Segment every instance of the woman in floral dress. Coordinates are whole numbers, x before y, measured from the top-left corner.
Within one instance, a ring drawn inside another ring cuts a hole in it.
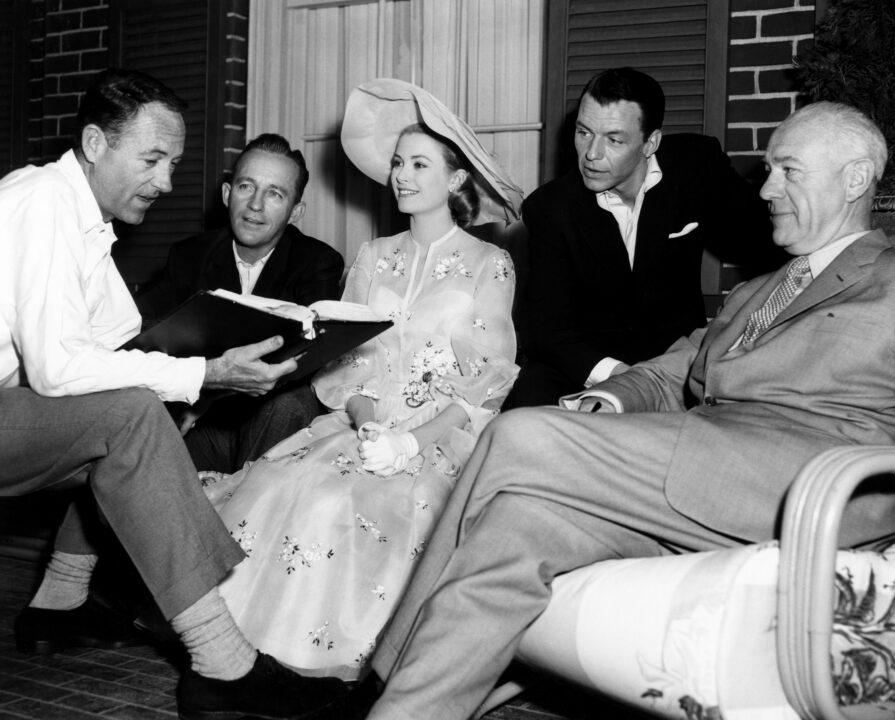
[[[220,515],[248,556],[221,585],[222,594],[241,629],[256,646],[306,673],[357,679],[401,593],[448,496],[482,429],[498,410],[516,377],[514,328],[511,319],[515,272],[507,253],[461,230],[480,214],[481,193],[489,191],[492,208],[497,197],[513,212],[512,203],[494,191],[495,179],[507,180],[498,166],[473,165],[462,148],[477,139],[467,127],[454,144],[423,123],[405,127],[393,149],[388,179],[400,211],[410,216],[410,230],[363,244],[348,275],[343,300],[366,304],[395,325],[319,373],[312,384],[320,400],[332,411],[281,443],[211,493],[235,486]],[[447,112],[434,98],[409,85],[415,119],[421,118],[420,101]],[[405,91],[404,82],[379,81],[387,91]],[[367,174],[381,178],[378,167]],[[349,101],[345,124],[351,122]]]

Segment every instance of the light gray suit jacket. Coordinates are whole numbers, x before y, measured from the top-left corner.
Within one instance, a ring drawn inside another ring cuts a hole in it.
[[[673,345],[665,355],[639,364],[597,386],[619,398],[626,412],[683,411],[687,413],[665,481],[665,493],[673,508],[704,525],[738,537],[760,540],[775,536],[785,494],[804,462],[828,447],[846,444],[891,444],[895,437],[895,245],[880,231],[871,232],[849,245],[775,320],[750,348],[730,350],[743,331],[749,316],[764,303],[782,278],[784,270],[746,282],[731,294],[716,320]],[[894,516],[888,531],[895,530]]]

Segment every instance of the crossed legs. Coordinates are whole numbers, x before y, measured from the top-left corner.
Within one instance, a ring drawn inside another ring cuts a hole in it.
[[[203,495],[193,465],[174,424],[161,402],[149,391],[136,389],[118,390],[73,397],[45,398],[26,388],[0,389],[0,495],[20,495],[43,489],[88,484],[100,512],[123,545],[166,618],[171,618],[216,586],[229,569],[244,556]],[[55,549],[72,554],[95,553],[82,514],[73,503],[57,534]]]
[[[409,588],[374,657],[373,668],[388,685],[368,717],[372,720],[470,718],[512,659],[525,628],[545,609],[550,597],[550,583],[555,575],[603,559],[664,554],[676,550],[703,550],[729,546],[735,542],[683,517],[668,505],[663,490],[665,474],[683,418],[683,414],[593,415],[550,409],[521,409],[501,416],[487,428],[461,477]]]

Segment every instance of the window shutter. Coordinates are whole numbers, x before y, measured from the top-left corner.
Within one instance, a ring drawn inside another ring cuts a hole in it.
[[[568,67],[566,85],[566,111],[574,111],[583,88],[593,74],[609,67],[632,66],[654,77],[663,86],[666,96],[665,132],[702,132],[705,95],[706,31],[707,0],[571,0],[568,25]]]
[[[116,223],[116,233],[121,241],[115,245],[115,259],[125,279],[132,288],[150,280],[164,263],[170,243],[204,230],[206,218],[213,206],[213,193],[221,179],[219,138],[208,132],[208,117],[219,112],[216,74],[210,66],[210,42],[214,42],[220,26],[215,22],[217,1],[205,0],[120,0],[113,5],[112,25],[110,32],[111,55],[122,67],[144,71],[165,83],[190,105],[184,116],[186,127],[185,153],[173,177],[173,191],[157,200],[139,227]]]

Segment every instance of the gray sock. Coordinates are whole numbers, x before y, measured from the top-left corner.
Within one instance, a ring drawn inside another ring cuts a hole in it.
[[[58,610],[70,610],[80,606],[86,601],[93,570],[97,561],[97,555],[70,554],[54,550],[45,571],[40,587],[30,603],[30,607]]]
[[[214,588],[195,603],[172,619],[171,625],[183,642],[190,655],[192,669],[202,676],[222,680],[233,680],[244,676],[252,669],[258,653],[240,631],[217,589]]]

